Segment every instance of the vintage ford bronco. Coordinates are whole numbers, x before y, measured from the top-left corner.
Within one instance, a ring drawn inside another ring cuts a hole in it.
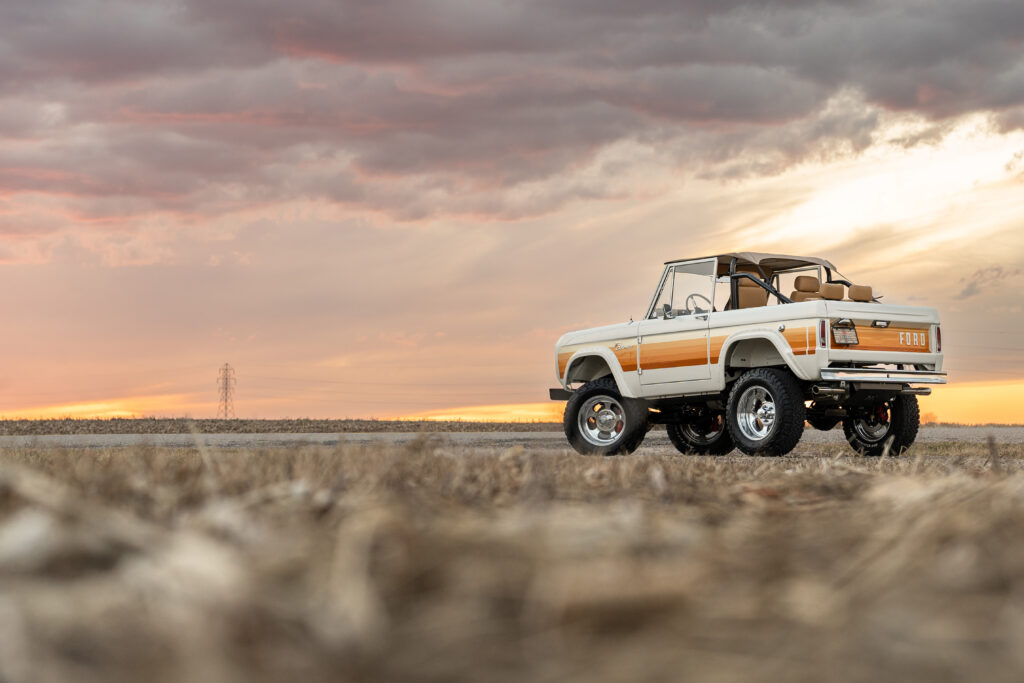
[[[665,424],[672,443],[684,454],[722,455],[736,448],[749,455],[784,455],[797,445],[807,424],[826,431],[841,423],[849,444],[862,455],[901,454],[915,441],[920,421],[917,396],[931,393],[927,385],[945,384],[938,313],[930,308],[882,304],[868,286],[851,284],[829,261],[819,258],[745,252],[668,262],[643,320],[567,333],[556,343],[555,362],[560,388],[550,390],[552,400],[565,400],[564,429],[570,444],[581,453],[610,455],[634,452],[654,424]]]

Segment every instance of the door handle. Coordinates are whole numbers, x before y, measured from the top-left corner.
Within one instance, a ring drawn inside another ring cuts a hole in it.
[[[700,315],[695,315],[696,319],[703,320],[708,320],[708,314],[698,314]]]

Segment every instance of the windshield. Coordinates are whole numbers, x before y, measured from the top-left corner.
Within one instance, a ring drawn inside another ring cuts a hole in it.
[[[705,261],[696,263],[678,264],[668,267],[663,279],[661,287],[648,314],[648,318],[672,318],[709,312],[712,307],[713,273],[713,261]]]

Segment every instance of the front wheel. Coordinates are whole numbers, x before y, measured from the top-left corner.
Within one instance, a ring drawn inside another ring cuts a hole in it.
[[[772,368],[755,368],[743,374],[734,384],[730,392],[727,407],[727,425],[729,433],[737,448],[749,455],[779,456],[787,454],[795,448],[803,434],[806,411],[802,390],[796,379],[789,372]]]
[[[724,455],[734,450],[735,446],[728,432],[724,413],[719,412],[704,417],[694,422],[668,424],[667,429],[669,439],[679,452],[688,455]]]
[[[859,453],[866,456],[879,456],[883,454],[890,438],[889,453],[894,456],[900,455],[910,447],[916,439],[920,423],[919,405],[916,396],[908,396],[898,395],[879,405],[861,410],[843,421],[843,430],[848,442]]]
[[[581,454],[615,455],[632,453],[640,446],[648,430],[648,409],[639,400],[622,397],[614,381],[605,377],[585,384],[573,394],[566,405],[563,421],[564,431],[571,446]]]

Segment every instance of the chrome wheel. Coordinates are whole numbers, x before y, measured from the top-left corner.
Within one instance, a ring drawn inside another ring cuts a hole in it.
[[[744,391],[736,405],[737,409],[736,415],[738,426],[744,437],[752,441],[760,441],[766,439],[772,432],[776,419],[776,406],[774,396],[763,386],[752,386]]]
[[[602,447],[614,444],[620,437],[626,426],[625,411],[618,400],[606,395],[597,395],[588,399],[581,408],[578,415],[578,425],[580,433],[586,441],[595,446]]]
[[[891,426],[889,409],[887,405],[882,405],[877,409],[876,414],[869,419],[858,419],[854,421],[853,429],[859,439],[867,443],[877,443],[883,440],[888,434]]]
[[[699,426],[694,424],[686,424],[682,426],[682,431],[687,439],[692,443],[696,445],[709,445],[718,439],[725,429],[725,424],[724,415],[718,414],[706,422],[699,423]]]

